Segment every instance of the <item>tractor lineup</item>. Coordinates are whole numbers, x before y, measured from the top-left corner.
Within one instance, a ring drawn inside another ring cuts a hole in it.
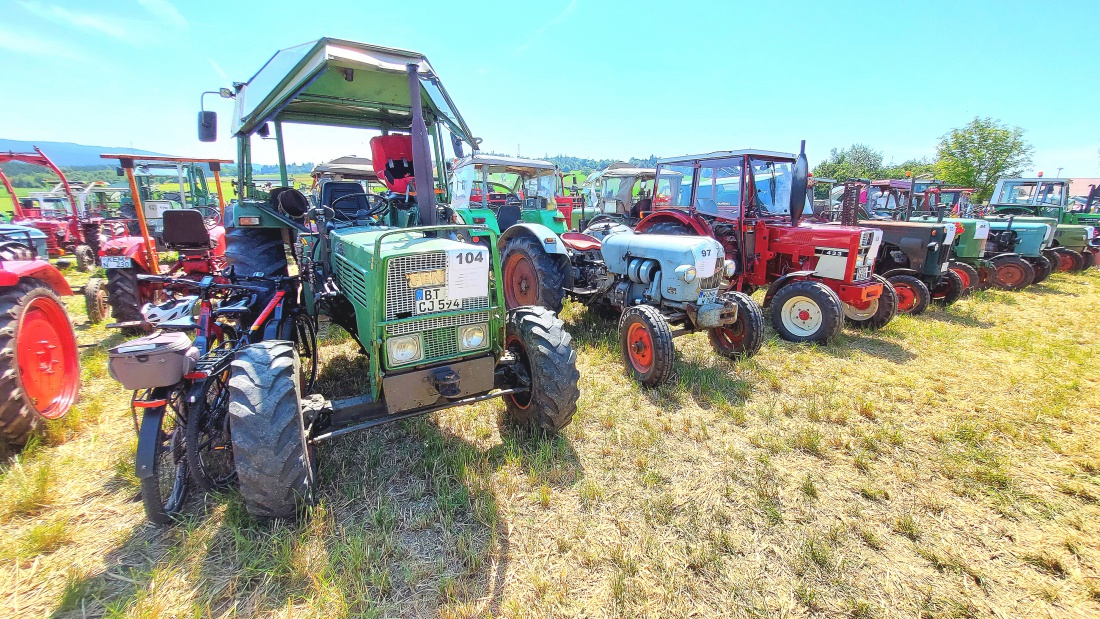
[[[134,465],[149,521],[174,523],[190,491],[238,488],[248,512],[258,519],[290,518],[317,497],[317,447],[339,436],[442,410],[499,398],[511,424],[531,433],[555,433],[568,426],[578,410],[580,375],[572,339],[559,313],[579,306],[617,338],[624,373],[648,389],[674,381],[675,338],[705,332],[712,353],[733,361],[754,357],[767,340],[767,323],[782,340],[813,345],[835,342],[845,326],[874,333],[902,314],[917,316],[985,289],[1022,290],[1055,274],[1097,266],[1100,194],[1074,209],[1066,179],[1002,179],[989,205],[971,204],[972,189],[919,179],[813,179],[804,144],[796,152],[738,149],[658,159],[652,168],[617,162],[579,182],[549,161],[487,154],[426,57],[416,52],[327,38],[279,51],[249,79],[209,93],[235,102],[227,130],[237,151],[233,201],[222,194],[222,159],[106,154],[126,183],[70,183],[44,152],[0,154],[0,160],[44,165],[59,177],[57,188],[21,200],[0,171],[14,208],[13,222],[0,226],[0,353],[0,439],[18,449],[76,402],[81,377],[76,337],[61,297],[74,292],[50,259],[73,257],[79,270],[103,269],[81,288],[90,324],[106,322],[126,335],[109,353],[108,372],[130,392],[138,439]],[[369,131],[370,157],[339,157],[312,169],[312,186],[291,182],[285,125]],[[361,390],[357,394],[324,393],[320,336],[335,325],[344,330],[358,347]],[[273,138],[279,161],[279,183],[263,187],[253,176],[253,141]],[[218,115],[202,108],[197,118],[200,142],[218,141]],[[158,189],[160,176],[179,182],[176,192]]]

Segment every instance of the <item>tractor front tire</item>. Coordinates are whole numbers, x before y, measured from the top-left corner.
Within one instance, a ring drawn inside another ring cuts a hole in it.
[[[31,436],[40,430],[47,419],[55,419],[64,415],[75,401],[79,388],[80,376],[77,343],[64,305],[54,292],[45,286],[24,283],[4,290],[0,295],[0,439],[17,448],[24,446]]]
[[[963,282],[964,286],[963,296],[967,296],[975,290],[980,289],[979,284],[979,271],[972,266],[964,262],[951,261],[949,264],[949,269],[957,274]]]
[[[107,276],[106,291],[113,318],[119,322],[127,322],[142,321],[141,309],[142,303],[140,289],[140,284],[137,278],[139,272],[134,267],[122,269],[107,269]]]
[[[932,302],[942,307],[950,306],[956,302],[964,295],[966,287],[962,279],[959,274],[949,268],[946,272],[943,273],[939,282],[931,291],[931,298]]]
[[[552,312],[544,307],[530,306],[509,310],[507,315],[505,348],[515,356],[519,366],[526,371],[529,384],[529,392],[505,395],[504,399],[507,412],[512,422],[529,430],[538,430],[548,433],[555,433],[569,424],[577,410],[579,373],[576,367],[576,355],[570,334],[564,329],[564,323]]]
[[[674,354],[673,338],[669,323],[656,308],[646,305],[628,307],[622,314],[619,324],[620,347],[626,369],[636,381],[647,387],[655,387],[669,381],[673,372]]]
[[[97,324],[103,321],[108,317],[110,310],[108,299],[107,284],[107,280],[100,278],[90,278],[84,288],[84,295],[87,315],[91,324]]]
[[[724,357],[735,360],[752,357],[758,352],[764,340],[765,322],[763,311],[759,304],[747,294],[740,292],[728,292],[723,294],[723,298],[736,304],[739,313],[735,323],[728,326],[710,329],[708,335],[710,342],[716,353]]]
[[[299,362],[295,345],[289,341],[271,340],[249,345],[241,351],[231,365],[229,388],[230,431],[239,487],[248,512],[259,520],[292,519],[296,516],[299,501],[312,502],[314,497],[315,474],[312,449],[309,445],[301,413],[301,399],[299,381]]]
[[[1035,276],[1034,268],[1023,257],[1016,255],[996,257],[993,261],[996,272],[994,283],[998,288],[1008,291],[1018,291],[1032,284]]]
[[[859,310],[850,304],[844,304],[844,311],[846,322],[858,328],[876,330],[883,328],[898,314],[898,293],[889,280],[879,275],[873,275],[874,279],[882,284],[883,289],[880,297],[871,301],[869,307],[864,310]]]
[[[983,291],[991,288],[995,286],[996,276],[996,269],[992,266],[987,266],[984,264],[980,264],[976,269],[978,273],[978,278],[976,288]]]
[[[823,343],[837,336],[843,327],[843,304],[835,292],[822,283],[814,280],[803,280],[788,284],[780,289],[770,301],[770,316],[773,327],[783,339],[796,343],[813,342]]]
[[[1097,265],[1097,258],[1096,253],[1090,250],[1086,249],[1082,254],[1084,269],[1086,270]]]
[[[78,271],[83,272],[87,272],[96,267],[96,256],[91,248],[87,245],[79,245],[74,248],[74,254]]]
[[[1039,257],[1030,258],[1029,260],[1035,272],[1035,276],[1033,280],[1032,284],[1036,284],[1040,283],[1048,278],[1052,272],[1054,266],[1045,256],[1037,256]]]
[[[236,275],[252,275],[259,273],[265,276],[288,276],[288,264],[282,230],[277,228],[250,228],[234,227],[226,230],[226,256],[227,266],[232,266]]]
[[[889,281],[893,286],[897,294],[898,302],[898,313],[916,316],[922,314],[927,308],[931,300],[931,293],[926,284],[917,277],[906,275],[895,275],[890,277]]]
[[[562,310],[565,293],[566,276],[562,264],[546,252],[537,241],[525,236],[519,236],[511,239],[503,251],[501,260],[502,266],[503,287],[506,309],[513,309],[525,306],[541,306],[556,312]]]

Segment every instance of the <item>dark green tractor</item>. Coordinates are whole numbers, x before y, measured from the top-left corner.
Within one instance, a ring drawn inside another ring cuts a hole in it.
[[[297,310],[316,322],[322,315],[352,334],[367,359],[366,387],[360,395],[333,400],[301,393],[294,333],[248,346],[233,362],[229,381],[231,436],[240,487],[248,511],[260,518],[293,516],[298,499],[313,497],[317,445],[332,437],[394,421],[501,396],[511,421],[537,431],[555,432],[570,423],[578,400],[576,356],[562,322],[551,311],[536,307],[504,308],[499,258],[493,237],[488,246],[463,242],[487,229],[461,225],[434,225],[453,220],[448,207],[436,197],[446,198],[443,133],[448,131],[454,155],[477,142],[426,58],[418,53],[334,39],[322,39],[280,51],[247,82],[219,92],[236,102],[231,130],[238,143],[240,200],[231,211],[227,259],[237,274],[286,275],[290,253],[302,279]],[[315,205],[289,186],[282,129],[284,123],[315,124],[380,132],[371,141],[373,165],[387,192],[375,194],[353,189],[320,194]],[[251,177],[252,136],[269,136],[273,125],[283,185],[266,195],[256,190]],[[216,139],[216,115],[204,110],[199,117],[200,140]]]
[[[1096,264],[1100,248],[1097,241],[1097,233],[1100,228],[1100,214],[1091,198],[1083,210],[1075,211],[1069,208],[1070,179],[1050,179],[1041,177],[998,180],[990,202],[991,215],[1014,216],[1016,222],[1047,223],[1052,225],[1052,235],[1043,253],[1051,263],[1054,270],[1076,272]]]

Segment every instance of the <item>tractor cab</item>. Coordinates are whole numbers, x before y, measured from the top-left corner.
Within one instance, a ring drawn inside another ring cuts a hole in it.
[[[631,226],[652,211],[655,203],[653,190],[656,173],[655,168],[641,168],[625,162],[617,162],[587,178],[582,186],[584,204],[580,213],[574,213],[574,227],[583,230],[593,223],[622,220]]]
[[[366,207],[368,196],[382,193],[383,187],[373,167],[372,159],[353,156],[345,156],[315,166],[311,173],[312,180],[311,199],[314,206],[331,205],[333,200],[349,193],[364,196],[363,198],[354,198],[358,206]]]
[[[520,222],[539,224],[559,235],[569,229],[566,215],[559,210],[558,197],[563,196],[562,177],[556,165],[547,161],[478,154],[457,160],[452,167],[450,184],[451,204],[456,222],[485,226],[499,234]]]

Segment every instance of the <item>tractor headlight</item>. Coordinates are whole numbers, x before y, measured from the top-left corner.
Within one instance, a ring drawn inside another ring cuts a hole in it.
[[[725,262],[723,267],[724,273],[727,278],[731,278],[735,276],[737,268],[736,261],[730,260]]]
[[[690,283],[694,281],[697,275],[696,268],[692,265],[682,265],[677,267],[675,271],[676,275],[685,282]]]
[[[423,353],[419,334],[409,335],[394,337],[387,340],[387,349],[390,365],[401,365],[416,361],[422,358]]]
[[[487,340],[487,330],[485,322],[477,324],[458,327],[458,346],[460,350],[467,351],[479,349],[485,347]]]
[[[1092,239],[1096,234],[1096,228],[1092,226],[1085,226],[1086,239]]]
[[[935,242],[930,242],[927,246],[930,252],[937,252],[940,246],[939,243]]]

